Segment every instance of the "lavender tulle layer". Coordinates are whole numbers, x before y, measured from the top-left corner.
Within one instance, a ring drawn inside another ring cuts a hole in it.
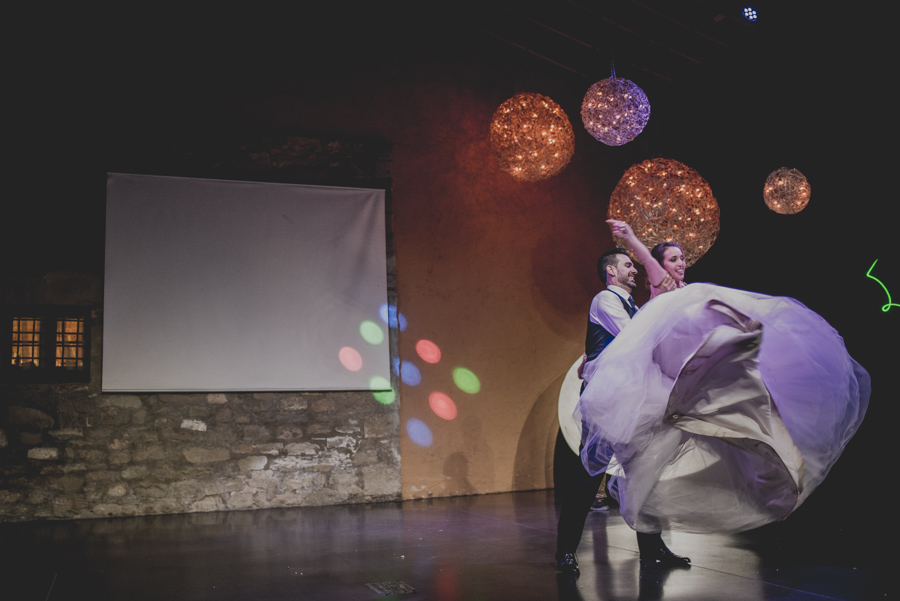
[[[864,419],[871,387],[868,373],[850,357],[840,336],[824,319],[795,300],[704,284],[693,284],[649,301],[597,359],[585,366],[586,386],[574,415],[583,425],[582,461],[590,473],[608,472],[611,492],[619,500],[622,516],[635,530],[649,532],[671,529],[702,533],[743,531],[786,518],[822,482]]]

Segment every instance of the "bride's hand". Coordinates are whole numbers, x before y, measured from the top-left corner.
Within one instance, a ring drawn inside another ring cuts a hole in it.
[[[652,286],[657,290],[657,293],[661,293],[673,291],[677,288],[677,283],[671,276],[667,274],[664,278],[659,285]]]
[[[613,219],[609,219],[605,221],[610,225],[614,236],[625,239],[634,234],[631,228],[626,222]]]

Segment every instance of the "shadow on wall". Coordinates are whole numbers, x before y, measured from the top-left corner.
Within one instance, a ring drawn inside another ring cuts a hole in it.
[[[602,287],[595,271],[596,260],[603,252],[592,249],[582,250],[586,236],[568,235],[564,233],[552,232],[543,235],[534,245],[531,259],[535,304],[544,323],[559,335],[579,341],[583,334],[591,299]]]
[[[445,480],[432,489],[441,496],[449,496],[479,494],[496,489],[495,465],[494,454],[489,442],[485,440],[485,434],[479,418],[470,415],[462,421],[460,431],[463,437],[465,450],[452,453],[444,460],[442,472]],[[473,461],[477,462],[477,469],[471,469],[469,464]]]
[[[537,398],[523,426],[516,452],[514,467],[513,490],[525,490],[534,488],[534,483],[542,483],[541,488],[553,488],[553,470],[556,441],[559,429],[558,410],[559,393],[567,370],[563,370],[558,378],[551,383]],[[540,474],[532,474],[527,470],[542,470]]]
[[[468,459],[463,452],[456,452],[451,454],[445,459],[443,468],[444,474],[451,484],[456,486],[456,492],[461,492],[471,494],[476,491],[469,479]]]

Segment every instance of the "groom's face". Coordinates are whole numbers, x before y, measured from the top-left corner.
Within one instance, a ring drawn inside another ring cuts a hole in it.
[[[634,289],[636,285],[635,281],[635,277],[638,273],[630,257],[620,254],[617,257],[615,284],[630,291]]]

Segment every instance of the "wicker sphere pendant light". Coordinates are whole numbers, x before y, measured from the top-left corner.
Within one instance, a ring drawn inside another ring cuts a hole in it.
[[[628,143],[641,133],[649,120],[651,108],[647,96],[641,88],[626,78],[618,78],[614,76],[595,83],[589,88],[584,97],[581,109],[581,114],[585,129],[596,139],[610,146],[619,146]]]
[[[781,214],[794,214],[804,209],[810,200],[811,188],[805,176],[799,170],[782,167],[772,172],[766,179],[764,187],[764,199],[766,204],[771,210]]]
[[[491,146],[501,169],[520,181],[533,182],[549,178],[561,172],[569,162],[574,152],[574,134],[570,121],[561,107],[551,99],[536,93],[519,93],[501,104],[494,113],[491,124]]]
[[[687,265],[691,265],[709,249],[716,239],[719,229],[719,206],[708,183],[696,171],[677,161],[670,159],[659,158],[646,160],[629,168],[620,179],[611,196],[607,217],[628,222],[637,236],[650,248],[663,241],[675,241],[682,247]],[[618,246],[625,246],[624,240],[616,239]]]

